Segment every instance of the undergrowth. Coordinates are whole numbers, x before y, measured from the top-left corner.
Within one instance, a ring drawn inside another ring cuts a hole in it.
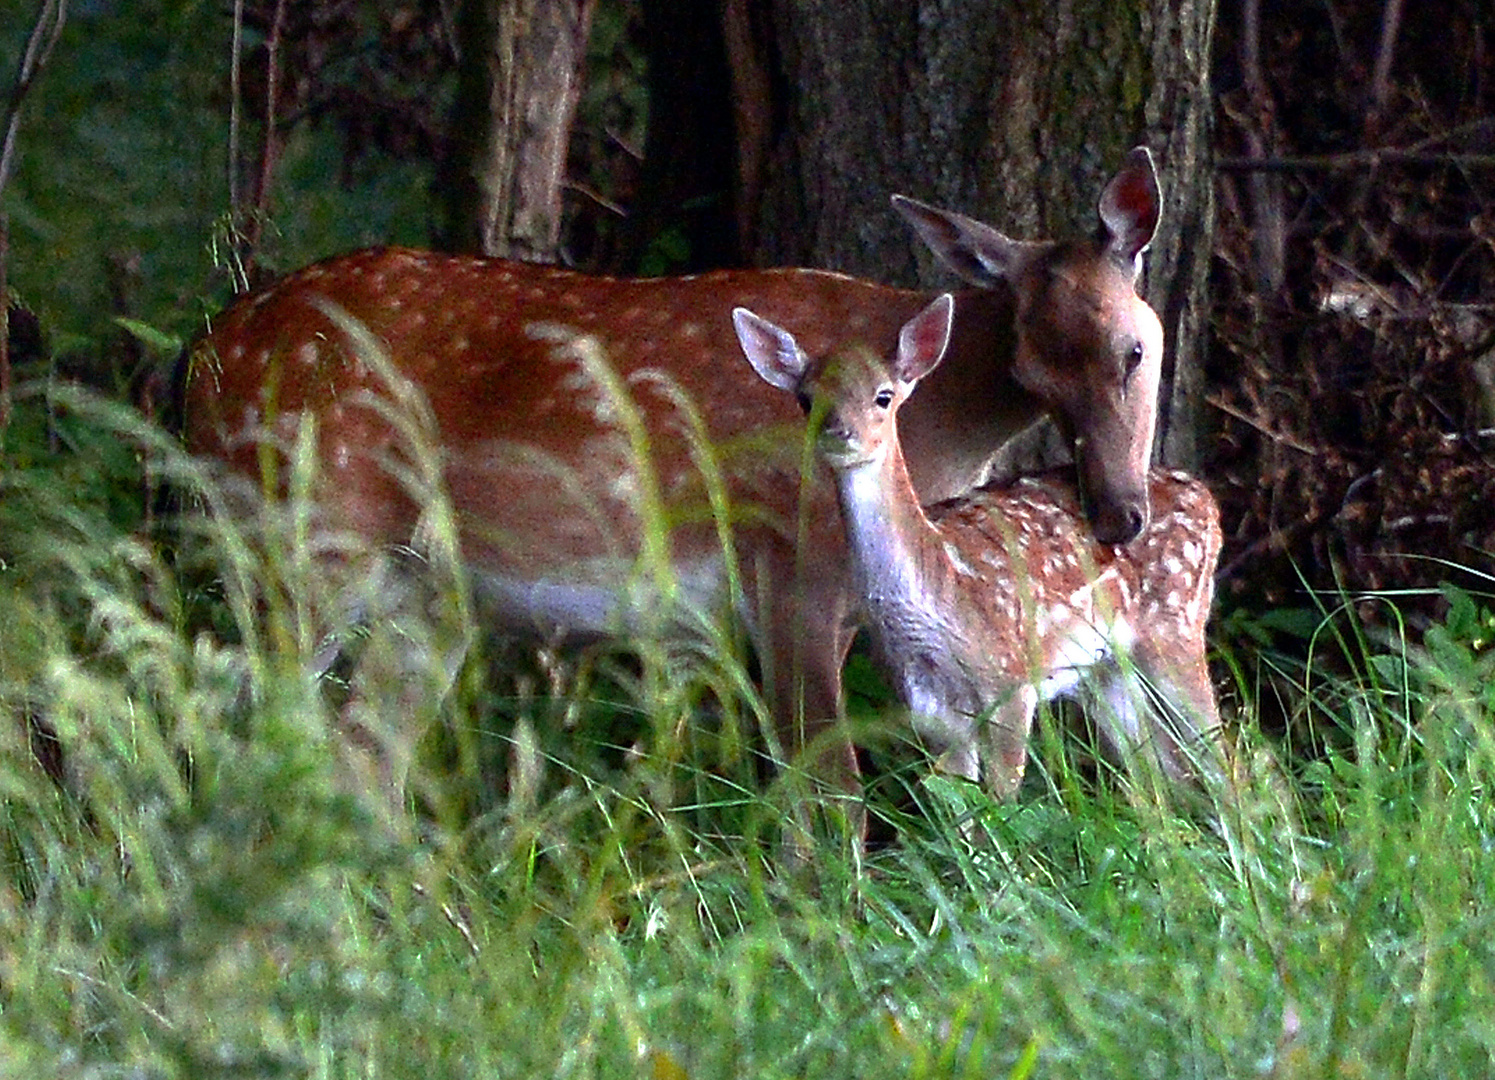
[[[792,771],[762,767],[761,712],[743,656],[647,643],[625,652],[505,651],[479,635],[458,564],[431,545],[418,603],[391,605],[389,579],[356,560],[329,576],[312,522],[309,442],[288,447],[294,497],[282,505],[237,498],[130,413],[83,397],[30,393],[17,406],[41,428],[58,425],[70,447],[10,453],[0,496],[0,796],[0,1075],[188,1077],[1285,1077],[1480,1076],[1495,1072],[1495,990],[1492,622],[1487,598],[1460,592],[1434,632],[1366,640],[1341,609],[1317,613],[1307,662],[1235,650],[1236,785],[1202,814],[1182,816],[1137,785],[1065,763],[1079,748],[1055,734],[1038,745],[1040,767],[1019,803],[1003,806],[905,756],[879,779],[873,807],[894,829],[864,857],[833,835],[821,837],[810,865],[790,865],[777,848],[793,802]],[[124,477],[148,456],[193,506],[170,553],[153,546],[82,468]],[[358,672],[320,675],[329,629],[350,609],[366,613]],[[1268,696],[1314,739],[1313,752],[1261,735],[1255,716]],[[410,761],[406,800],[393,805],[360,744]],[[364,738],[350,741],[342,727],[351,700]]]

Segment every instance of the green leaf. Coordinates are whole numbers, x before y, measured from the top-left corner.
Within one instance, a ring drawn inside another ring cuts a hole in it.
[[[151,349],[162,355],[171,355],[181,351],[182,345],[181,336],[162,331],[146,323],[128,317],[116,316],[112,321]]]

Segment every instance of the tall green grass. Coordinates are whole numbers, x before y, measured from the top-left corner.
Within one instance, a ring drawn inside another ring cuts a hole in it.
[[[103,402],[23,395],[0,490],[0,1076],[187,1077],[1475,1077],[1495,1074],[1495,810],[1495,694],[1487,606],[1466,595],[1436,632],[1367,643],[1340,612],[1324,611],[1309,664],[1290,667],[1237,651],[1238,785],[1206,814],[1182,818],[1138,786],[1064,767],[1063,739],[1040,740],[1040,770],[1019,804],[1003,806],[902,758],[882,780],[877,807],[898,834],[862,860],[826,841],[813,864],[789,872],[773,854],[792,796],[753,756],[761,708],[735,652],[643,643],[632,651],[504,651],[479,635],[460,570],[433,536],[420,602],[380,607],[389,585],[355,560],[329,574],[309,501],[237,500],[149,426]],[[369,672],[352,680],[374,742],[407,745],[412,763],[407,809],[395,815],[339,729],[346,690],[312,671],[351,596],[378,613],[358,640]],[[139,450],[199,506],[170,557],[138,534],[125,496]],[[1262,738],[1253,717],[1269,686],[1301,728],[1332,732],[1304,756]],[[27,723],[53,731],[67,766],[59,785],[35,763]],[[308,441],[288,446],[293,495],[315,490]],[[62,446],[49,449],[38,433],[49,415]],[[410,482],[430,481],[415,454]]]

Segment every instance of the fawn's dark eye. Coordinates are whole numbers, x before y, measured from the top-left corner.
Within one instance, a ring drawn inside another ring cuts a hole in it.
[[[1145,351],[1143,344],[1136,341],[1132,346],[1125,360],[1124,377],[1129,380],[1142,361]]]
[[[874,399],[877,406],[882,409],[887,409],[892,403],[894,396],[893,388],[883,387],[878,390]]]

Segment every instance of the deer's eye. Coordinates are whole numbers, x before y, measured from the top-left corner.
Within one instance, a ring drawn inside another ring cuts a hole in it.
[[[1140,342],[1134,342],[1131,347],[1126,357],[1124,367],[1124,376],[1128,381],[1142,362],[1145,352],[1144,345]]]
[[[877,392],[874,400],[876,405],[881,409],[886,409],[891,406],[894,396],[893,388],[887,387],[881,387]]]

